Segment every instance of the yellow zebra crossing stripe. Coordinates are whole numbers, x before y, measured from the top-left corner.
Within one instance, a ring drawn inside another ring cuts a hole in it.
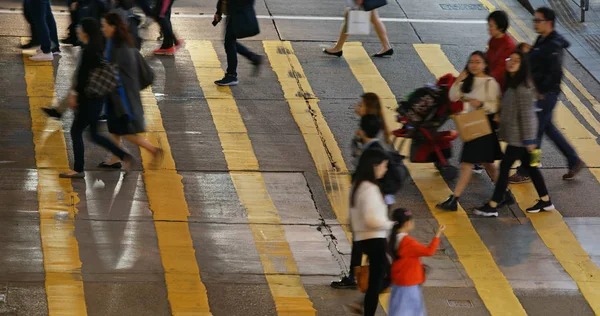
[[[473,227],[466,213],[460,207],[458,212],[444,212],[435,208],[436,203],[443,200],[451,193],[447,185],[430,164],[418,164],[406,163],[412,178],[422,194],[432,213],[439,223],[447,226],[445,235],[455,250],[461,263],[472,280],[482,300],[492,315],[526,315],[526,313],[505,277],[498,267],[489,251]],[[373,63],[371,59],[360,43],[348,43],[345,47],[345,57],[352,71],[365,92],[373,92],[379,95],[386,113],[386,122],[392,129],[400,126],[395,122],[397,103],[396,99],[390,88]],[[425,45],[414,45],[417,52],[425,64],[437,76],[442,73],[456,72],[440,49],[433,49],[437,46]]]
[[[69,164],[64,136],[61,122],[47,118],[40,109],[51,106],[55,97],[55,90],[54,69],[51,62],[31,62],[27,56],[23,55],[24,68],[32,122],[33,139],[38,179],[37,191],[40,217],[40,232],[42,245],[44,268],[46,277],[45,284],[49,315],[87,315],[83,283],[81,273],[81,262],[79,258],[79,245],[74,235],[75,229],[75,214],[79,211],[74,207],[79,201],[77,194],[73,190],[70,179],[59,179],[58,174],[69,170]],[[21,43],[26,43],[26,39],[21,39]]]
[[[300,278],[297,266],[281,225],[281,220],[268,192],[262,175],[259,171],[259,165],[250,140],[247,131],[229,87],[218,87],[212,81],[223,76],[220,62],[211,41],[187,41],[187,48],[192,59],[200,86],[203,91],[213,118],[228,166],[231,178],[241,203],[245,207],[249,224],[263,267],[266,279],[273,297],[278,315],[315,315],[316,311],[305,290]]]
[[[151,88],[147,88],[141,92],[142,103],[144,108],[146,127],[145,137],[156,146],[161,146],[164,152],[164,160],[159,169],[154,170],[152,164],[153,157],[148,151],[141,149],[144,168],[143,177],[150,206],[153,216],[158,242],[162,264],[165,272],[165,280],[169,302],[173,315],[190,315],[211,316],[206,288],[201,279],[194,248],[188,224],[189,211],[185,196],[182,176],[178,174],[168,138],[156,100]]]

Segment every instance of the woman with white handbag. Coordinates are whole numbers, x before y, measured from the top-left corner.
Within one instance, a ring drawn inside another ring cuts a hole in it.
[[[346,0],[347,4],[347,8],[344,15],[344,22],[338,39],[336,45],[332,48],[324,49],[323,52],[328,55],[340,57],[343,55],[343,46],[350,34],[348,32],[349,16],[353,8],[361,7],[365,11],[370,13],[370,20],[382,44],[382,49],[377,53],[372,56],[375,57],[384,57],[393,55],[394,51],[390,44],[385,26],[379,16],[377,8],[381,7],[387,4],[387,0]]]

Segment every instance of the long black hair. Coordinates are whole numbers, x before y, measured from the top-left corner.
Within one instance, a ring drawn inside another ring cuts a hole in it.
[[[359,160],[357,168],[352,178],[353,185],[351,195],[351,199],[350,203],[352,207],[355,205],[356,192],[361,183],[367,181],[379,185],[375,175],[374,168],[375,166],[379,165],[384,161],[389,160],[389,155],[383,150],[375,148],[364,151]]]
[[[472,57],[476,55],[482,58],[483,61],[486,65],[484,72],[485,74],[489,75],[490,73],[487,59],[482,51],[476,51],[472,53],[471,54],[464,69],[468,72],[468,74],[467,78],[463,81],[462,85],[461,90],[464,93],[470,93],[472,90],[475,76],[471,73],[469,72],[468,67],[469,62]]]
[[[523,51],[518,50],[511,53],[511,56],[515,54],[519,55],[520,59],[521,59],[520,66],[517,72],[513,75],[506,70],[505,74],[506,82],[506,87],[516,89],[518,86],[523,85],[528,88],[531,86],[529,66],[528,57]]]
[[[389,237],[388,248],[388,252],[395,262],[399,257],[396,250],[397,238],[397,230],[403,227],[406,223],[412,219],[412,213],[406,209],[402,208],[398,208],[393,211],[391,218],[395,223],[392,229]]]
[[[88,42],[86,45],[86,49],[95,52],[99,52],[101,53],[104,49],[104,38],[99,24],[97,20],[88,16],[80,21],[80,25],[82,30],[88,37]]]
[[[117,46],[125,46],[134,47],[134,43],[132,38],[129,32],[127,23],[123,19],[121,15],[117,12],[113,10],[105,15],[104,18],[107,23],[115,27],[115,32],[113,36],[114,42]]]

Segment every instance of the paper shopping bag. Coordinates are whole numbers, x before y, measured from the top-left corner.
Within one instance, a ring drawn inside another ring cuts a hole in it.
[[[370,13],[365,11],[359,10],[350,10],[348,16],[346,34],[351,35],[369,35],[370,31]]]
[[[456,115],[454,118],[461,138],[464,142],[468,142],[481,137],[488,135],[492,133],[491,127],[487,116],[484,110],[477,110],[463,114]]]

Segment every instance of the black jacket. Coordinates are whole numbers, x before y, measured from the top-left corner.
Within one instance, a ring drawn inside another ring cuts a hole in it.
[[[96,68],[101,66],[101,62],[103,58],[102,47],[86,46],[81,52],[78,67],[77,66],[76,80],[75,84],[73,88],[77,92],[80,99],[86,99],[85,89],[88,85],[90,76],[92,71]]]
[[[216,8],[217,8],[217,14],[227,14],[228,12],[232,12],[246,7],[249,6],[254,6],[254,0],[218,0]]]
[[[554,31],[544,38],[540,36],[536,39],[533,47],[529,53],[530,68],[535,87],[538,93],[543,94],[550,92],[560,92],[560,86],[563,74],[562,65],[564,53],[564,49],[568,48],[570,45],[568,41],[555,31]]]

